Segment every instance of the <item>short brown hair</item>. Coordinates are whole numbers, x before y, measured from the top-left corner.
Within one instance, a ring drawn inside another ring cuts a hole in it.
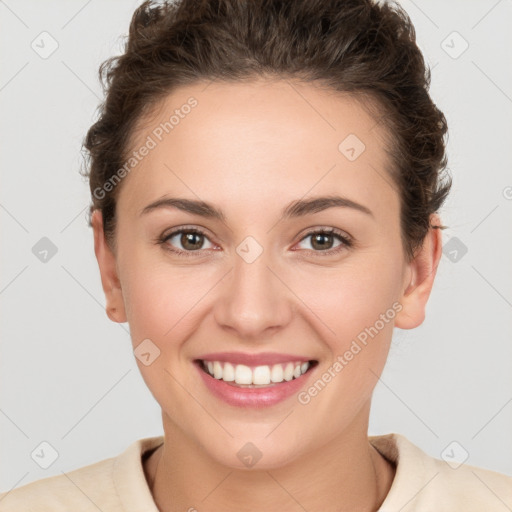
[[[155,106],[177,87],[204,80],[243,81],[258,77],[291,78],[317,83],[378,105],[382,122],[391,142],[387,150],[393,165],[389,173],[400,194],[401,234],[407,256],[411,259],[426,235],[430,227],[430,215],[441,207],[451,187],[451,178],[443,179],[447,161],[445,152],[446,118],[429,97],[430,72],[416,43],[415,30],[406,12],[396,3],[380,3],[370,0],[177,0],[164,2],[145,1],[133,14],[124,54],[110,58],[101,64],[99,74],[106,96],[99,108],[99,118],[89,129],[84,141],[87,152],[85,175],[89,178],[92,201],[89,210],[89,226],[92,212],[97,208],[102,212],[106,241],[115,249],[116,200],[121,184],[106,193],[102,187],[125,164],[131,139],[138,122]]]

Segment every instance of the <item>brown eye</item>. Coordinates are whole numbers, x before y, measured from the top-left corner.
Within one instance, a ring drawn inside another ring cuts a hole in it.
[[[182,230],[177,230],[163,237],[160,242],[168,247],[169,250],[178,253],[188,253],[198,251],[202,249],[214,247],[213,246],[204,233],[196,229],[180,229]],[[210,243],[210,247],[203,247],[206,241]]]
[[[204,239],[203,235],[195,233],[183,233],[180,238],[180,242],[184,248],[184,249],[189,250],[196,250],[201,248]]]
[[[302,239],[300,243],[304,242],[305,240],[310,239],[310,248],[306,247],[307,249],[317,253],[325,252],[325,255],[333,254],[352,246],[352,242],[348,235],[346,235],[332,228],[333,229],[326,229],[314,231],[309,233]]]
[[[320,233],[312,235],[311,242],[312,247],[320,250],[324,250],[332,248],[334,241],[334,237],[330,234]]]

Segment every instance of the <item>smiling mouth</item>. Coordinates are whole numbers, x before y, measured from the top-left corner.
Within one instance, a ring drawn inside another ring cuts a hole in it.
[[[270,365],[250,366],[239,364],[234,364],[222,361],[208,361],[199,359],[194,361],[204,372],[213,378],[220,380],[237,387],[254,388],[271,387],[300,378],[318,364],[318,361],[312,360],[306,362],[292,361]]]

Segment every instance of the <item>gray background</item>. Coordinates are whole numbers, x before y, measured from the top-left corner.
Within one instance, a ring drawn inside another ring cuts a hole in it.
[[[91,230],[87,227],[85,214],[89,199],[88,185],[79,174],[81,141],[94,117],[101,93],[96,71],[104,59],[120,52],[132,13],[140,1],[38,1],[0,0],[0,45],[2,56],[0,83],[2,185],[0,190],[1,252],[0,298],[2,311],[0,375],[1,491],[119,454],[136,438],[162,434],[160,410],[141,378],[132,353],[127,324],[114,324],[107,318]],[[512,474],[512,170],[512,68],[510,64],[512,8],[511,0],[402,2],[415,24],[419,44],[433,70],[431,95],[449,120],[449,165],[454,181],[452,194],[441,213],[448,230],[444,231],[445,248],[423,326],[411,331],[396,330],[389,360],[374,395],[369,434],[402,433],[432,456],[441,458],[447,446],[461,459],[468,452],[466,463]],[[30,455],[45,441],[54,447],[59,457],[45,470]],[[58,44],[56,52],[44,59],[31,47],[32,41],[50,50],[51,40],[39,34],[46,30]],[[35,254],[46,236],[58,250],[43,263]],[[460,56],[464,41],[452,32],[457,31],[470,46]]]

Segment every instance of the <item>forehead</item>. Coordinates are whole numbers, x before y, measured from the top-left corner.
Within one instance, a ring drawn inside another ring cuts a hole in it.
[[[281,208],[283,202],[312,194],[340,192],[356,195],[359,202],[374,203],[376,198],[397,203],[396,191],[386,171],[390,163],[385,148],[385,131],[375,118],[352,97],[313,85],[283,80],[276,81],[260,80],[247,83],[197,83],[179,88],[165,98],[151,114],[141,122],[130,146],[130,151],[144,152],[125,179],[119,199],[119,208],[123,204],[139,211],[149,202],[170,193],[195,199],[199,198],[220,204],[229,199],[234,208],[239,201],[247,209],[261,210],[262,200],[269,207]],[[151,149],[139,151],[145,146]]]

